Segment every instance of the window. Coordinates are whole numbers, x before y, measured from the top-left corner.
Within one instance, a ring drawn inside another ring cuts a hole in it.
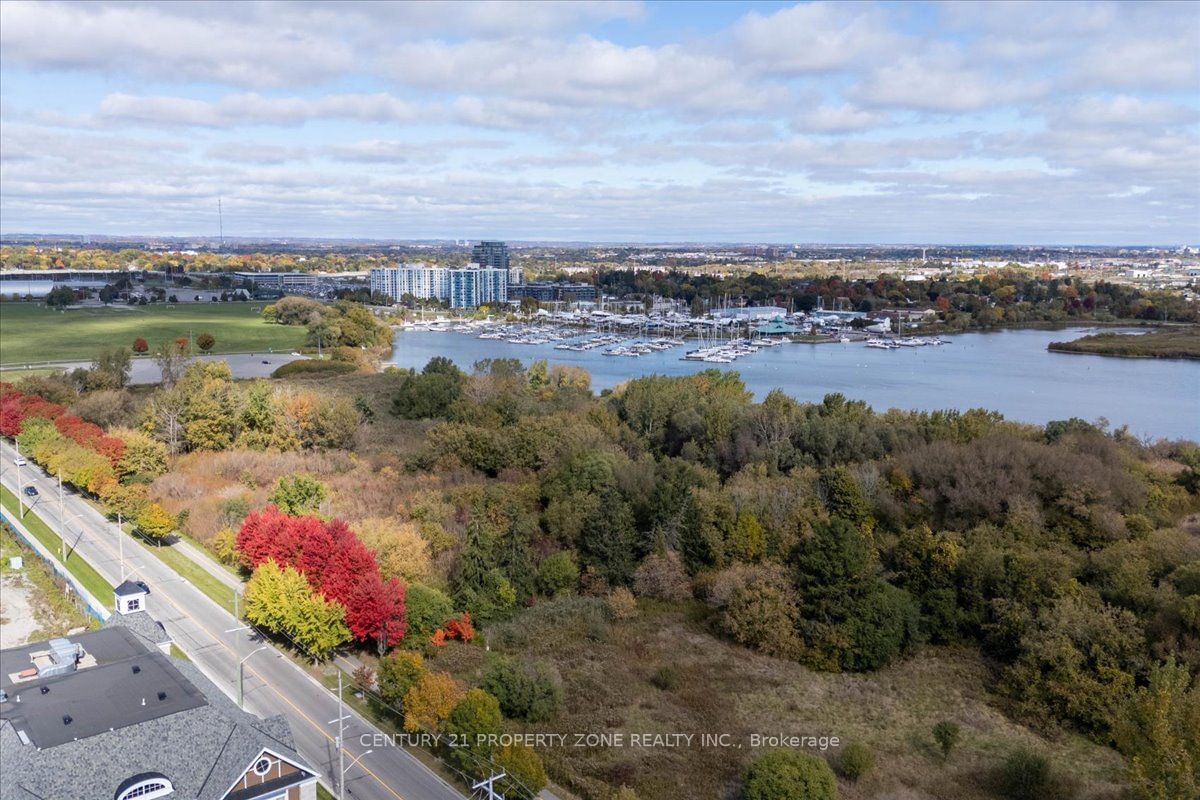
[[[272,766],[272,763],[270,759],[264,757],[260,759],[253,765],[253,770],[257,776],[264,776],[269,772]]]
[[[137,782],[119,794],[117,800],[150,800],[167,796],[173,793],[173,787],[170,781],[165,778],[152,778]]]
[[[132,598],[127,601],[127,609],[130,611],[134,611],[139,610],[140,606],[140,599],[136,598]]]

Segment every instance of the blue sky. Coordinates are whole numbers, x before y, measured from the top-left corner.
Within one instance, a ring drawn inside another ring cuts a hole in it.
[[[1200,234],[1200,5],[1184,3],[505,3],[34,3],[5,0],[0,12],[0,231],[164,235],[216,234],[216,197],[222,197],[227,235],[626,241],[1197,244]]]

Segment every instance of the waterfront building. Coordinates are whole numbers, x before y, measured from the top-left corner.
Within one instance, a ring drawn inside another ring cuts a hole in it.
[[[232,273],[237,282],[249,282],[255,290],[272,290],[284,293],[311,293],[318,289],[322,277],[316,273],[302,272],[267,272],[240,271]]]
[[[488,267],[508,271],[510,267],[510,258],[507,243],[500,241],[480,241],[472,249],[472,262],[484,267]]]
[[[428,266],[420,262],[393,267],[372,269],[370,275],[370,291],[389,297],[395,302],[407,295],[421,299],[433,299],[447,302],[452,308],[473,308],[483,304],[507,302],[508,274],[506,270],[482,266],[473,263],[463,267],[448,268]]]
[[[553,282],[531,282],[518,285],[510,284],[508,288],[508,299],[518,301],[526,297],[530,297],[541,302],[595,302],[597,297],[596,288],[593,284],[587,283]]]

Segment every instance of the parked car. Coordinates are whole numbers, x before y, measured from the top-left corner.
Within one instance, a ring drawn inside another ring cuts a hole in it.
[[[14,464],[19,467],[24,466],[27,464],[26,460],[22,457],[19,456],[14,459]]]
[[[23,492],[28,497],[37,497],[39,493],[36,487],[32,486],[25,486]]]

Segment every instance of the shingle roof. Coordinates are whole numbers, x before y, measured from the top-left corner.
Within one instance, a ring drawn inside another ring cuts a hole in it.
[[[12,700],[0,706],[0,748],[5,767],[0,772],[0,800],[41,800],[64,797],[113,798],[121,784],[138,773],[159,772],[171,780],[177,796],[207,800],[218,800],[265,748],[304,768],[306,763],[297,755],[289,726],[281,716],[263,720],[241,710],[190,663],[166,657],[120,627],[72,637],[88,651],[117,651],[111,635],[116,634],[127,643],[133,642],[140,654],[133,657],[139,664],[153,663],[180,684],[192,687],[199,702],[181,710],[94,733],[83,738],[39,749],[35,744],[24,744],[17,733],[22,723],[11,710]],[[69,680],[108,670],[115,678],[118,671],[133,681],[132,664],[128,659],[105,662],[53,680],[50,694],[41,696],[38,681],[19,684],[22,694],[32,689],[38,698],[54,696]],[[79,710],[91,704],[84,698],[77,698],[75,717],[89,714]],[[21,710],[22,714],[38,713],[32,705]],[[300,778],[314,775],[310,767]],[[12,651],[3,651],[6,664]],[[103,633],[108,639],[94,640]]]
[[[149,594],[149,589],[145,583],[138,581],[126,580],[113,589],[115,596],[124,596],[138,594]]]
[[[104,624],[105,628],[119,626],[127,628],[148,642],[155,645],[163,644],[172,641],[161,622],[154,619],[144,610],[126,614],[113,613]]]

